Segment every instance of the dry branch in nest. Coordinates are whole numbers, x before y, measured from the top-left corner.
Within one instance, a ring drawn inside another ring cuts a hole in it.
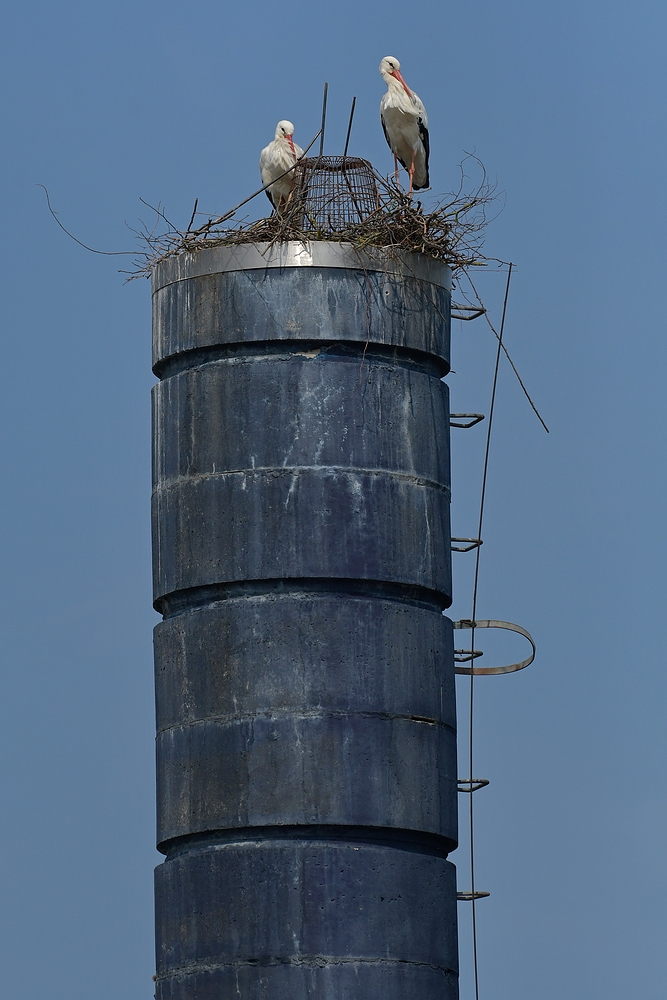
[[[167,220],[161,207],[153,208],[156,222],[151,230],[144,226],[135,233],[141,245],[129,277],[149,277],[154,267],[167,258],[209,247],[261,243],[272,245],[287,242],[329,241],[349,243],[357,249],[380,248],[390,253],[411,252],[421,253],[448,264],[454,273],[486,263],[482,250],[490,205],[498,200],[495,184],[489,182],[482,164],[474,157],[467,157],[476,163],[481,172],[481,179],[471,192],[466,190],[465,160],[461,165],[461,182],[458,191],[437,201],[434,208],[426,210],[420,201],[414,200],[388,180],[380,177],[368,166],[377,182],[374,198],[375,208],[367,214],[358,213],[356,218],[339,210],[338,194],[332,195],[330,209],[313,211],[297,184],[285,212],[251,222],[241,221],[229,226],[234,210],[195,229],[180,230]],[[313,170],[322,169],[319,159],[312,158]],[[343,178],[346,169],[343,158]]]

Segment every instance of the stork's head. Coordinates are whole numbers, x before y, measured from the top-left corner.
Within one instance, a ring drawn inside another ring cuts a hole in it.
[[[411,98],[412,94],[400,72],[400,63],[394,56],[387,56],[382,59],[379,67],[379,71],[388,86],[392,86],[394,80],[403,87],[408,96]]]
[[[275,140],[283,140],[287,142],[296,160],[296,155],[292,137],[294,132],[294,124],[287,120],[282,120],[276,125]]]
[[[291,139],[294,132],[294,124],[287,120],[280,120],[276,126],[275,139]]]

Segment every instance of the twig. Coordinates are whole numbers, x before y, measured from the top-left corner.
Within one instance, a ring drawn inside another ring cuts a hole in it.
[[[529,403],[546,432],[550,433],[549,429],[540,414],[536,406],[527,390],[509,353],[503,342],[488,316],[488,312],[484,309],[484,316],[489,326],[496,337],[499,341],[499,345],[502,349]],[[469,274],[465,274],[472,288],[480,307],[484,308],[481,299]],[[510,264],[510,268],[514,265]]]
[[[86,245],[67,230],[58,218],[57,214],[52,208],[48,191],[46,187],[42,184],[38,183],[36,186],[42,187],[45,192],[48,208],[51,214],[60,228],[73,240],[88,251],[101,255],[131,255],[136,256],[136,251],[119,251],[113,252],[97,250]]]
[[[139,200],[163,219],[170,226],[172,230],[177,231],[174,225],[159,208],[160,207],[156,208],[142,198],[140,196]]]

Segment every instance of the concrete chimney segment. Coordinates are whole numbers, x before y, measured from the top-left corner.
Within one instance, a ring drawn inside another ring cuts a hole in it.
[[[161,380],[154,390],[154,600],[165,620],[155,628],[159,846],[167,858],[156,870],[157,1000],[218,1000],[225,997],[280,1000],[456,1000],[456,892],[453,866],[445,859],[457,840],[454,673],[451,623],[441,613],[451,604],[448,393],[440,377],[449,371],[450,274],[445,266],[418,254],[367,253],[340,244],[216,247],[166,260],[154,272],[154,370]]]

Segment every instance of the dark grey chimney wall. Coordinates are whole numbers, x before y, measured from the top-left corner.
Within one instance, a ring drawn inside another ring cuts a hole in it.
[[[455,1000],[457,994],[456,873],[446,858],[457,839],[454,672],[451,622],[441,613],[451,603],[448,393],[440,377],[449,371],[450,274],[446,267],[419,255],[361,254],[345,244],[216,247],[164,261],[154,272],[154,432],[154,606],[165,618],[155,629],[159,848],[167,858],[156,870],[157,1000]]]

